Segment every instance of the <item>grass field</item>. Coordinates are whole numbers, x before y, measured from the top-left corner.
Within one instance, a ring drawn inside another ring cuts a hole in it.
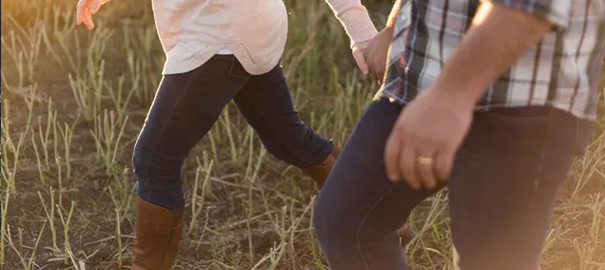
[[[1,269],[127,269],[132,253],[134,217],[134,182],[130,161],[132,148],[158,84],[164,57],[154,28],[149,1],[112,1],[103,7],[96,21],[97,27],[93,32],[75,26],[75,0],[2,1],[1,32],[2,118],[1,193]],[[316,191],[310,179],[266,153],[258,139],[234,107],[230,104],[212,130],[195,149],[185,165],[186,211],[187,222],[179,256],[174,269],[328,269],[315,241],[310,222]],[[378,87],[370,78],[361,76],[350,56],[346,35],[323,0],[288,1],[290,32],[283,64],[297,108],[306,122],[318,132],[342,145]],[[582,270],[605,269],[605,119],[602,110],[593,141],[586,156],[578,159],[558,201],[549,236],[543,251],[543,270],[575,269]],[[418,236],[405,251],[412,269],[453,269],[446,190],[423,203],[409,219]],[[365,1],[380,28],[387,14],[389,1]]]

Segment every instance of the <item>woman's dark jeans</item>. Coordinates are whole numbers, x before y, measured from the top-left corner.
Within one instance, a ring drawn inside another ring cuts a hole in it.
[[[584,148],[589,138],[591,122],[578,119],[562,111],[548,107],[529,107],[525,108],[505,108],[475,112],[471,129],[456,157],[453,171],[448,181],[451,222],[454,243],[459,259],[456,265],[463,270],[537,270],[543,243],[547,234],[557,192],[567,177],[575,155]],[[445,184],[433,190],[414,190],[403,182],[395,184],[388,180],[383,159],[385,143],[403,107],[381,98],[371,104],[349,139],[319,195],[314,216],[316,236],[332,270],[402,270],[407,268],[396,231],[407,219],[412,209],[422,201],[442,188]]]
[[[298,167],[304,167],[322,162],[333,149],[330,141],[317,135],[302,122],[293,106],[287,83],[279,65],[267,73],[260,75],[251,75],[247,73],[237,59],[231,55],[216,55],[198,68],[188,73],[164,76],[135,146],[133,161],[135,177],[138,181],[138,195],[146,201],[172,210],[182,207],[184,203],[181,170],[183,164],[190,151],[206,134],[214,124],[227,104],[232,100],[248,122],[259,136],[267,151],[281,160]]]

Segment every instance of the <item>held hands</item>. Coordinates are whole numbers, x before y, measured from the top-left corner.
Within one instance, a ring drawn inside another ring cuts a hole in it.
[[[386,66],[386,61],[388,50],[392,40],[393,31],[393,27],[386,27],[372,39],[355,44],[352,49],[352,54],[360,69],[364,75],[370,74],[381,85]]]
[[[383,77],[386,69],[388,49],[392,41],[393,31],[393,27],[386,27],[373,38],[360,44],[358,48],[354,46],[353,49],[353,55],[364,75],[370,74],[379,84],[382,84]]]
[[[92,15],[96,14],[100,8],[104,3],[109,0],[79,0],[77,7],[77,12],[76,17],[77,21],[77,25],[84,23],[87,27],[90,30],[94,29],[94,24],[92,20]]]

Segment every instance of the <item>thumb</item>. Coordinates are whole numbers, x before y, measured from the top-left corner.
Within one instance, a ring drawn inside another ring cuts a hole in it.
[[[369,73],[369,69],[364,56],[362,50],[358,48],[354,48],[352,52],[353,57],[355,60],[359,68],[362,72],[365,76],[366,75]]]

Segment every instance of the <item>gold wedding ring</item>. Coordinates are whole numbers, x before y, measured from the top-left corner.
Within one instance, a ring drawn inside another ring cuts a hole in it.
[[[417,161],[418,161],[419,164],[428,166],[432,166],[433,164],[433,160],[432,158],[424,157],[418,157]]]

